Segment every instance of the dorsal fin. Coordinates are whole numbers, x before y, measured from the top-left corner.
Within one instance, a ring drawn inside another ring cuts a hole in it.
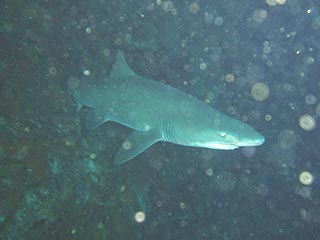
[[[122,53],[118,49],[117,54],[115,64],[114,63],[113,69],[111,73],[111,79],[116,78],[132,76],[136,75],[133,71],[128,65]]]

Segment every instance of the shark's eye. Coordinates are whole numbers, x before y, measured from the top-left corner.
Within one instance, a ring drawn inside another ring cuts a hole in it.
[[[222,137],[225,137],[226,135],[226,133],[225,132],[221,132],[218,134]]]

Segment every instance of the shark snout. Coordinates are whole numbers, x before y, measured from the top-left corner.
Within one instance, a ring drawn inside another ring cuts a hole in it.
[[[254,138],[243,139],[239,140],[237,144],[236,145],[240,147],[251,146],[257,146],[261,145],[265,142],[265,138],[261,135],[260,134]]]
[[[256,144],[256,146],[262,145],[265,141],[265,139],[261,134],[260,138],[259,138],[255,140],[254,139],[254,143]]]

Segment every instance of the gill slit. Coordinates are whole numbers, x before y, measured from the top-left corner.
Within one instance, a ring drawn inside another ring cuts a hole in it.
[[[173,137],[174,133],[174,127],[171,123],[167,122],[161,122],[161,126],[162,138],[163,141],[168,142],[174,143],[175,142]]]

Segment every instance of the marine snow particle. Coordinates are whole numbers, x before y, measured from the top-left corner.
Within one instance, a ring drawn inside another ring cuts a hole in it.
[[[175,9],[174,8],[173,2],[169,1],[163,1],[161,5],[163,10],[166,12],[171,12]]]
[[[199,67],[200,67],[200,70],[205,70],[207,68],[207,64],[203,62],[204,63],[201,63]]]
[[[302,172],[299,176],[299,180],[302,184],[307,185],[311,185],[313,181],[313,175],[309,172],[306,171]]]
[[[157,201],[156,203],[157,207],[162,207],[162,202],[161,201]]]
[[[226,73],[225,80],[225,81],[231,83],[235,82],[235,78],[233,74],[229,73],[227,75]]]
[[[122,147],[126,150],[130,150],[132,146],[132,143],[129,141],[127,140],[123,142]]]
[[[118,46],[122,45],[122,39],[120,38],[116,38],[115,41],[116,46]]]
[[[120,16],[118,20],[120,21],[118,22],[122,22],[121,23],[125,21],[125,16]]]
[[[300,208],[300,214],[302,219],[306,221],[307,220],[309,215],[307,211],[306,210],[302,208],[301,210]]]
[[[90,70],[84,70],[83,73],[85,76],[89,76],[91,74]]]
[[[308,94],[305,98],[306,103],[307,105],[311,105],[315,104],[317,99],[316,98],[313,94]]]
[[[111,55],[111,51],[107,48],[103,49],[102,53],[105,57],[109,57]]]
[[[207,168],[209,169],[206,169],[206,175],[208,176],[212,176],[213,174],[213,170],[211,168]]]
[[[145,213],[141,211],[138,212],[134,214],[136,215],[134,217],[136,222],[141,223],[145,221],[146,217]]]
[[[282,5],[286,4],[287,0],[276,0],[277,4]]]
[[[267,99],[269,95],[269,87],[262,83],[257,83],[255,84],[254,84],[251,90],[251,94],[253,98],[257,101],[263,101]]]
[[[223,23],[223,18],[219,16],[220,17],[216,17],[214,21],[214,24],[217,26],[221,26]]]
[[[52,66],[52,67],[49,68],[49,74],[52,75],[56,75],[57,73],[57,68]]]
[[[265,21],[267,17],[268,13],[266,10],[262,9],[257,9],[253,12],[252,19],[257,23],[261,23]]]
[[[211,23],[213,20],[213,15],[211,13],[205,12],[204,14],[204,18],[206,23]]]
[[[310,131],[314,129],[316,125],[315,119],[311,116],[307,114],[302,115],[299,119],[299,124],[302,129],[306,131]]]
[[[263,53],[268,54],[270,53],[271,49],[272,48],[268,45],[269,46],[264,46],[263,49]]]
[[[186,207],[185,203],[184,202],[180,202],[179,206],[180,206],[181,209],[185,209]]]
[[[198,3],[194,2],[189,5],[189,10],[192,14],[196,14],[200,11],[200,7]]]
[[[271,121],[272,119],[272,115],[268,114],[265,115],[265,120],[267,121]]]
[[[268,6],[276,6],[277,4],[276,0],[267,0],[265,1]]]
[[[304,58],[304,62],[309,65],[314,64],[315,60],[313,57],[309,56],[308,56]]]

